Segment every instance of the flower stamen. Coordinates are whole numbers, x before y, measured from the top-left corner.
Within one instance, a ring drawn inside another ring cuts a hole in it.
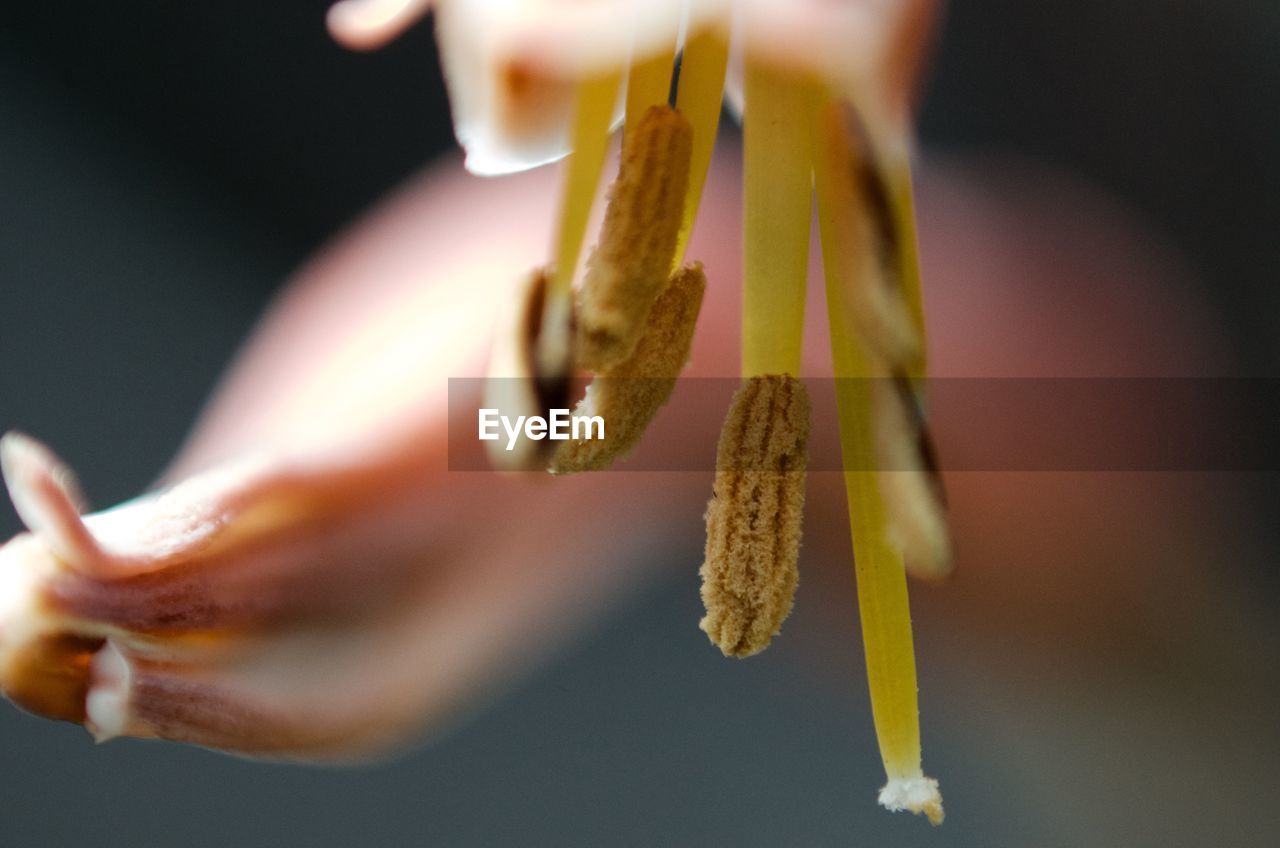
[[[803,508],[809,415],[808,394],[796,378],[801,362],[812,188],[810,130],[812,83],[747,57],[746,95],[751,111],[744,125],[744,269],[742,367],[746,383],[735,396],[720,436],[714,493],[707,509],[706,557],[702,569],[702,596],[707,613],[699,625],[726,655],[746,657],[765,649],[791,610],[796,583]]]
[[[747,657],[766,649],[792,608],[798,577],[797,569],[805,491],[810,404],[803,384],[790,375],[752,377],[736,393],[720,436],[714,491],[706,512],[707,538],[700,593],[707,612],[699,626],[726,656]]]

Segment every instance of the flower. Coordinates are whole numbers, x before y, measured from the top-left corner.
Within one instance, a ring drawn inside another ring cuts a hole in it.
[[[153,490],[121,506],[87,514],[70,469],[34,440],[15,434],[3,439],[4,477],[29,531],[0,546],[0,691],[33,713],[86,724],[102,741],[116,735],[162,738],[251,755],[304,760],[350,759],[389,752],[423,729],[438,729],[479,695],[526,668],[629,578],[628,562],[602,568],[611,542],[595,534],[547,535],[543,529],[576,513],[607,523],[624,508],[601,496],[609,481],[602,474],[555,482],[554,492],[529,480],[447,472],[448,377],[475,373],[489,338],[490,306],[540,233],[520,230],[540,204],[541,179],[491,184],[441,172],[428,192],[400,197],[301,271],[248,345],[175,462]],[[633,521],[666,521],[669,482],[631,480],[638,503],[624,507]],[[450,217],[487,209],[489,222],[511,234],[498,246]],[[697,508],[697,499],[675,494],[683,512]],[[504,513],[521,519],[493,533]]]
[[[625,411],[628,435],[606,457],[521,451],[517,461],[562,472],[601,467],[634,444],[686,359],[704,284],[702,268],[683,262],[708,170],[725,86],[744,114],[745,238],[742,389],[726,424],[708,524],[704,629],[726,654],[749,655],[768,645],[790,608],[798,551],[809,406],[799,376],[811,207],[816,186],[833,349],[847,490],[875,722],[888,777],[880,803],[942,819],[937,785],[921,771],[915,676],[905,578],[907,568],[936,576],[950,564],[941,500],[932,480],[913,386],[923,372],[924,342],[909,171],[909,92],[931,9],[928,2],[712,2],[443,0],[434,6],[458,135],[474,172],[503,174],[569,155],[551,264],[531,275],[493,359],[501,373],[527,378],[511,403],[544,408],[567,392],[570,370],[584,366],[597,375],[587,401]],[[331,756],[383,748],[422,718],[434,680],[403,678],[409,653],[437,623],[420,568],[422,534],[410,545],[390,527],[402,527],[430,447],[415,433],[363,433],[360,450],[324,431],[338,422],[319,418],[309,440],[208,462],[177,486],[96,515],[82,516],[71,472],[46,449],[23,436],[7,436],[2,446],[6,483],[30,531],[0,550],[0,684],[13,700],[41,714],[83,722],[99,736],[159,736],[264,756]],[[376,47],[429,8],[422,0],[347,0],[331,10],[330,27],[349,45]],[[624,118],[624,151],[599,244],[574,283],[611,128]],[[438,540],[476,538],[478,528],[436,527]],[[633,396],[624,378],[638,373],[658,389]],[[681,56],[674,105],[668,103],[677,52]],[[454,558],[472,563],[494,552],[481,549]]]
[[[913,385],[924,375],[924,330],[909,163],[910,100],[934,8],[929,0],[688,0],[684,2],[525,0],[439,0],[435,23],[459,139],[472,172],[499,175],[568,156],[554,257],[517,314],[500,378],[521,377],[562,399],[571,369],[584,366],[606,381],[648,331],[649,312],[682,260],[699,204],[726,84],[744,119],[744,295],[741,374],[745,382],[722,433],[715,492],[708,510],[703,629],[726,654],[748,656],[766,647],[791,608],[799,541],[809,408],[800,375],[811,206],[816,189],[849,505],[873,709],[888,780],[881,804],[942,818],[937,784],[921,772],[916,687],[905,572],[936,578],[951,568],[943,498]],[[348,0],[335,6],[329,22],[348,43],[380,43],[428,6]],[[623,117],[624,153],[600,238],[576,294],[573,283],[610,130]],[[532,388],[513,398],[502,379],[497,404],[548,408],[552,398]],[[533,445],[517,456],[495,454],[497,462],[529,468],[548,461]],[[654,376],[673,380],[684,360],[682,353]],[[667,397],[657,392],[642,418]],[[676,52],[681,58],[669,107]]]

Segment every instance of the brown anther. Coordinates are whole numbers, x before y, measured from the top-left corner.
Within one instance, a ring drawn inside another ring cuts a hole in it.
[[[601,439],[580,439],[563,442],[554,456],[550,468],[553,474],[605,469],[636,446],[649,423],[669,398],[679,374],[687,360],[706,284],[701,264],[696,263],[677,271],[650,311],[644,332],[630,357],[616,367],[596,377],[573,413],[580,416],[600,416],[605,421],[605,437]]]
[[[707,535],[705,559],[700,571],[705,615],[699,626],[725,654],[744,658],[765,649],[791,610],[798,577],[797,567],[805,490],[810,407],[805,387],[793,377],[770,375],[751,378],[735,395],[720,437],[714,493],[706,511]]]
[[[689,121],[668,106],[653,106],[625,136],[618,176],[611,189],[600,242],[591,254],[578,300],[578,361],[580,366],[599,373],[616,367],[628,359],[638,343],[650,311],[668,279],[682,221],[691,152],[692,130]]]
[[[946,576],[953,566],[945,496],[931,437],[910,380],[901,374],[890,378],[875,380],[874,405],[875,447],[879,481],[885,508],[888,539],[902,551],[907,569],[917,576],[936,579]]]

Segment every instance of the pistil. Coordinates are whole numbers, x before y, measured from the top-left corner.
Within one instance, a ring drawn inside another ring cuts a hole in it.
[[[843,260],[841,241],[847,234],[839,225],[849,214],[838,206],[843,197],[834,181],[827,156],[817,154],[815,158],[818,213],[820,225],[845,484],[854,552],[857,590],[874,724],[888,781],[880,794],[880,803],[888,809],[924,813],[934,825],[944,818],[937,783],[922,773],[915,659],[903,555],[887,537],[888,520],[876,470],[873,383],[890,376],[883,365],[872,358],[851,329],[849,295],[860,283],[847,277],[852,266]],[[815,110],[818,126],[822,126],[822,111]],[[820,143],[833,140],[819,135]]]

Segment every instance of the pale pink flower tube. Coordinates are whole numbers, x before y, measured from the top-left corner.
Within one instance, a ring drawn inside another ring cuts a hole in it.
[[[607,533],[592,532],[622,512],[636,534],[668,508],[694,514],[698,494],[654,496],[670,482],[645,473],[563,480],[447,472],[447,377],[481,374],[494,310],[543,243],[551,175],[518,177],[500,184],[462,176],[452,167],[393,200],[301,273],[252,340],[165,480],[180,482],[110,510],[80,517],[73,476],[45,447],[15,434],[3,441],[6,481],[29,532],[0,548],[0,687],[18,704],[46,716],[85,723],[99,739],[122,735],[175,739],[243,753],[297,757],[358,755],[385,748],[422,726],[436,724],[498,672],[514,673],[593,607],[621,575]]]

